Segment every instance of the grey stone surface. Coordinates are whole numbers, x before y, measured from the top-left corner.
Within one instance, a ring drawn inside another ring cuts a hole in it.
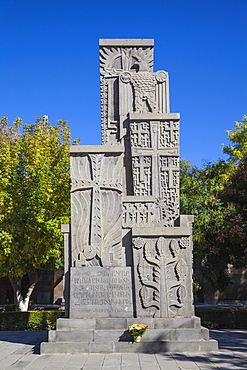
[[[72,267],[70,270],[71,276],[70,287],[70,304],[71,318],[81,317],[81,312],[86,317],[133,317],[133,311],[132,290],[131,267],[90,267],[78,268]]]
[[[155,328],[159,329],[164,328],[162,329],[171,328],[200,328],[201,326],[201,321],[199,317],[197,317],[193,316],[195,317],[185,318],[178,317],[176,318],[156,318],[155,321]]]
[[[145,47],[150,46],[154,46],[154,40],[152,39],[100,39],[99,41],[99,45],[102,46],[124,46],[128,47],[133,46],[133,47],[140,46]]]
[[[60,342],[82,342],[93,341],[94,339],[94,331],[88,330],[81,331],[75,330],[77,331],[56,331],[55,341]]]
[[[57,320],[57,330],[80,330],[87,329],[87,330],[96,328],[96,319],[75,319],[61,318]]]
[[[188,318],[149,318],[145,317],[141,318],[93,318],[76,319],[60,318],[57,321],[57,330],[65,331],[68,330],[96,330],[127,329],[127,327],[133,324],[143,324],[147,325],[149,329],[176,329],[180,328],[197,329],[201,328],[200,318],[195,316]],[[55,332],[56,331],[52,331],[48,333]]]
[[[127,328],[127,322],[126,318],[120,318],[121,317],[117,318],[108,319],[102,318],[97,318],[96,321],[96,327],[94,327],[98,330],[109,329],[120,329]]]

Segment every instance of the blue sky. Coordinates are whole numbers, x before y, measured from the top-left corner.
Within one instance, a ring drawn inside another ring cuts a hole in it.
[[[221,143],[227,143],[227,136],[224,130],[232,130],[235,121],[239,121],[247,111],[247,31],[246,27],[247,7],[247,0],[131,0],[120,1],[114,0],[89,1],[79,0],[0,0],[0,115],[9,117],[11,123],[16,116],[22,117],[26,123],[33,123],[36,116],[48,115],[51,122],[56,123],[57,119],[66,119],[70,125],[73,139],[80,138],[82,144],[100,144],[99,58],[98,53],[98,38],[153,38],[155,42],[155,71],[162,69],[169,73],[170,88],[171,112],[181,112],[181,157],[200,167],[204,161],[213,161],[223,157]]]

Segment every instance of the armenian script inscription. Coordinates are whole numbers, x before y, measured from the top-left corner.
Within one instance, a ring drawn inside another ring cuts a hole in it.
[[[132,289],[131,278],[131,267],[110,267],[106,268],[98,267],[85,267],[83,268],[75,268],[71,269],[71,312],[73,312],[73,318],[80,317],[82,311],[85,317],[132,317],[133,315]]]

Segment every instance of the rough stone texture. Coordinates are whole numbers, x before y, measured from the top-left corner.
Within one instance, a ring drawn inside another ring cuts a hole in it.
[[[195,351],[215,351],[217,342],[209,341],[207,329],[202,329],[199,321],[195,317],[192,302],[192,229],[193,217],[179,214],[179,113],[170,113],[168,75],[166,71],[153,72],[153,40],[100,40],[100,74],[102,145],[90,146],[71,146],[71,233],[64,225],[66,262],[65,293],[67,298],[66,313],[69,321],[58,320],[58,334],[51,336],[53,348],[45,345],[41,348],[47,353],[54,351],[68,351],[65,343],[67,331],[73,331],[67,337],[72,352],[124,352]],[[146,342],[135,346],[124,332],[128,325],[144,322],[149,328]],[[92,340],[83,341],[84,335],[81,331],[88,330]]]

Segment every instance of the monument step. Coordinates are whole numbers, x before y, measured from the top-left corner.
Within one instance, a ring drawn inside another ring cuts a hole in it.
[[[94,342],[57,342],[41,343],[41,354],[57,354],[61,353],[66,354],[93,353],[156,353],[179,352],[181,353],[186,352],[198,352],[205,353],[218,351],[218,343],[214,340],[192,340],[174,341],[170,340],[166,341],[148,341],[143,339],[140,343],[130,342],[116,342],[112,341]]]
[[[102,342],[109,341],[132,342],[132,337],[129,333],[122,330],[114,329],[109,330],[82,330],[64,331],[60,330],[56,331],[49,331],[49,341],[56,342],[80,342],[87,341]],[[168,340],[179,341],[187,340],[188,337],[191,340],[209,340],[209,332],[207,328],[195,329],[185,328],[179,329],[148,329],[143,337],[145,341],[164,341]]]
[[[172,328],[170,329],[183,328],[200,328],[201,326],[199,317],[194,316],[188,318],[184,317],[170,318],[112,318],[95,318],[77,319],[61,318],[57,320],[57,330],[82,330],[86,329],[90,330],[117,329],[125,330],[129,326],[133,324],[143,324],[147,325],[149,329],[165,329]]]

